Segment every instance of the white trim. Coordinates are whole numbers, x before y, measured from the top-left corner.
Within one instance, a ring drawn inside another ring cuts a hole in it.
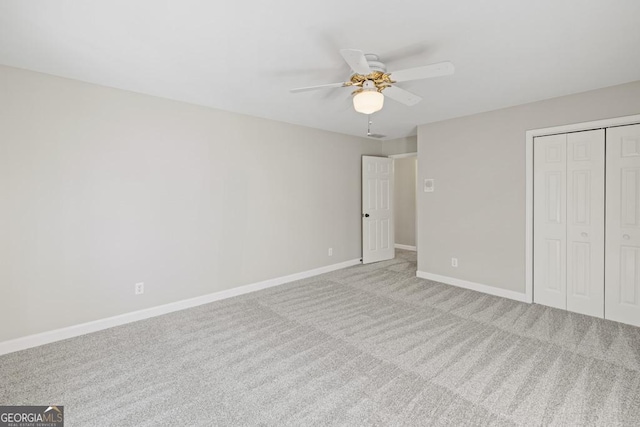
[[[533,303],[533,140],[534,136],[528,130],[526,133],[526,140],[525,153],[526,157],[525,174],[526,187],[525,192],[525,259],[525,293],[527,297],[527,302]]]
[[[360,258],[277,278],[267,280],[205,295],[111,317],[85,323],[5,341],[0,343],[0,355],[6,354],[82,335],[137,321],[173,312],[182,310],[268,288],[303,279],[360,264]]]
[[[525,149],[526,157],[525,174],[526,186],[525,195],[526,199],[525,204],[525,246],[525,289],[527,300],[526,302],[533,303],[533,146],[534,138],[539,136],[582,131],[635,124],[640,123],[640,115],[626,116],[566,125],[530,130],[526,131]]]
[[[464,280],[421,271],[417,271],[416,274],[417,277],[438,282],[484,293],[496,296],[510,299],[522,302],[527,302],[527,295],[523,293],[513,291],[482,284],[472,282]]]
[[[417,152],[413,152],[411,153],[405,153],[401,154],[389,155],[387,157],[394,159],[408,158],[413,157],[417,157],[418,153]]]
[[[400,249],[412,251],[417,251],[416,246],[405,245],[396,243],[395,246],[396,249]]]

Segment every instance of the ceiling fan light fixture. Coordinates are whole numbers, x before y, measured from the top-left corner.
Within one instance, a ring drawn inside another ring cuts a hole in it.
[[[384,100],[384,95],[380,92],[374,89],[361,91],[353,96],[353,103],[355,111],[360,113],[369,115],[378,111],[383,108]]]

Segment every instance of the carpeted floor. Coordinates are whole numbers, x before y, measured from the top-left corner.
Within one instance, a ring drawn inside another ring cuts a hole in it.
[[[64,404],[67,426],[254,425],[604,425],[640,425],[640,329],[537,305],[530,305],[415,278],[415,253],[399,251],[396,260],[364,266],[357,266],[247,295],[0,357],[0,404]]]

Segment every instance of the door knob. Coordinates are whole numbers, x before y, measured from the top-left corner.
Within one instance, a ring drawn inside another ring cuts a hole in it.
[[[628,234],[624,234],[623,237],[623,239],[628,240],[630,239],[630,235]]]
[[[368,217],[371,215],[368,214],[364,214],[364,217]]]
[[[581,235],[581,237],[585,238],[588,237],[588,233],[584,232],[582,232]]]

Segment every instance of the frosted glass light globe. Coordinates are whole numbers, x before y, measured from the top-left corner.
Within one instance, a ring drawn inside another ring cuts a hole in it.
[[[371,114],[376,112],[382,109],[384,102],[384,95],[376,90],[365,90],[353,96],[353,101],[354,109],[358,112],[364,114]]]

